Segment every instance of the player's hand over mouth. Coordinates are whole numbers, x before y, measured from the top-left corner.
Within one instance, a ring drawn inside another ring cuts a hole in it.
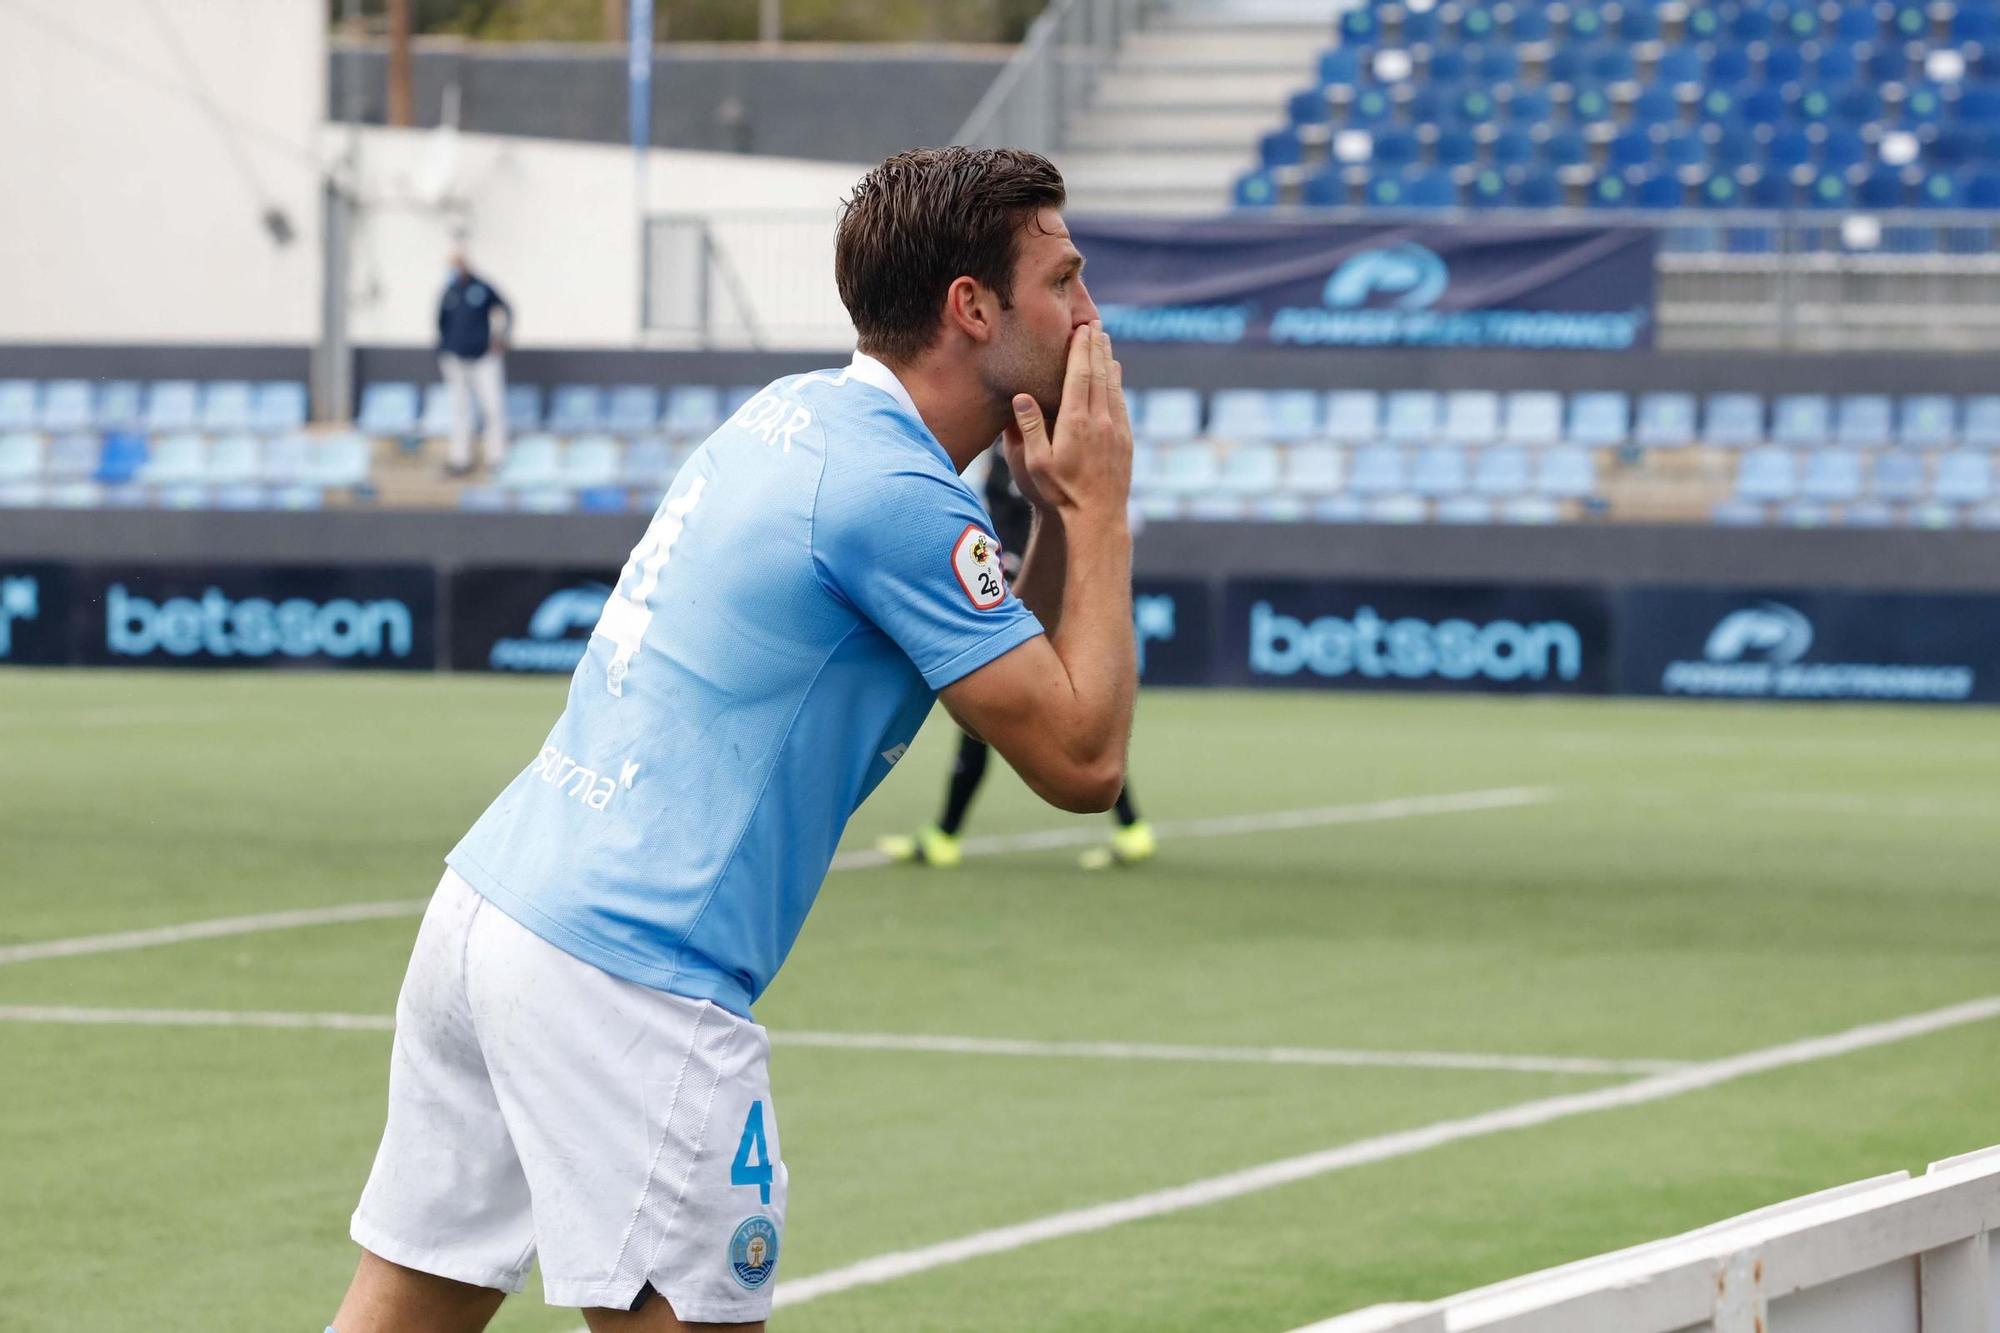
[[[1095,321],[1073,331],[1060,408],[1052,440],[1041,412],[1032,395],[1020,394],[1013,399],[1015,418],[1002,439],[1007,460],[1025,495],[1040,509],[1101,522],[1115,517],[1122,522],[1130,489],[1132,437],[1122,386],[1122,368],[1113,357],[1110,338]]]

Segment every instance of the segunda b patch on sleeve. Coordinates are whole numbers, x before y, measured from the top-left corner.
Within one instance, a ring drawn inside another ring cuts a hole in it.
[[[952,552],[953,571],[975,609],[982,611],[992,610],[1003,602],[1007,592],[998,541],[976,525],[968,525],[957,539]]]

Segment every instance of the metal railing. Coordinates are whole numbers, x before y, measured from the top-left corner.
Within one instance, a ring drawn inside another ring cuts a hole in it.
[[[1070,122],[1089,104],[1099,72],[1109,63],[1128,34],[1141,25],[1158,0],[1056,0],[1032,23],[1022,44],[954,136],[955,143],[990,147],[1012,146],[1052,155],[1062,144]]]

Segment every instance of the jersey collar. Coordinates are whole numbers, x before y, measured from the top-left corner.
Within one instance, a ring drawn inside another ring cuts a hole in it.
[[[922,418],[910,394],[893,371],[885,363],[857,349],[846,372],[849,378],[869,385],[889,395],[912,417],[921,423]]]

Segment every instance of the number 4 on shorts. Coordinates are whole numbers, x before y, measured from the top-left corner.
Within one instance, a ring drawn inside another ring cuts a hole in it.
[[[733,1186],[757,1186],[760,1193],[760,1203],[770,1204],[773,1169],[767,1142],[762,1101],[756,1100],[751,1105],[731,1167],[730,1182]]]

